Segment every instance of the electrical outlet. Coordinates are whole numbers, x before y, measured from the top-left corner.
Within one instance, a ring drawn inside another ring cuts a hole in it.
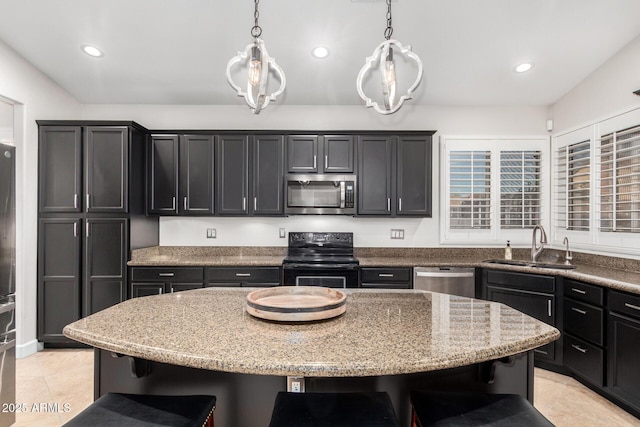
[[[286,229],[284,228],[279,228],[279,237],[282,238],[286,238]]]
[[[209,238],[216,238],[216,229],[214,228],[207,228],[206,231],[206,237]]]
[[[391,229],[391,234],[390,238],[393,239],[404,239],[404,229]]]
[[[305,390],[305,381],[304,377],[287,377],[287,391],[297,393],[303,393]]]

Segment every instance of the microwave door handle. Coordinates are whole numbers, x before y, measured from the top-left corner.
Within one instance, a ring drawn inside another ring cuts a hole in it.
[[[346,190],[346,185],[345,181],[341,181],[340,184],[340,208],[345,208]]]

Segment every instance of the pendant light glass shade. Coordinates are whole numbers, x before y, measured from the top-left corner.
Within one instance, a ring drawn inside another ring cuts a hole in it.
[[[372,55],[366,59],[365,64],[361,69],[357,77],[356,85],[359,96],[364,100],[367,108],[373,107],[379,114],[392,114],[399,110],[405,101],[412,98],[413,93],[420,83],[422,79],[423,71],[423,65],[419,57],[412,51],[410,46],[404,46],[396,40],[386,40],[376,47]],[[398,97],[397,88],[396,66],[394,56],[401,55],[414,62],[417,67],[417,74],[415,80],[404,94]],[[364,82],[369,73],[375,72],[376,66],[380,75],[380,79],[382,86],[383,106],[365,94],[363,87]]]

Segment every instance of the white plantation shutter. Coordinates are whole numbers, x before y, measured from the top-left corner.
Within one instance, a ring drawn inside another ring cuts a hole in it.
[[[599,192],[599,197],[597,209],[599,220],[598,228],[600,232],[640,233],[640,125],[632,128],[605,134],[598,141],[598,172],[597,176]]]
[[[554,168],[556,172],[555,192],[556,206],[556,226],[561,230],[589,231],[590,227],[590,202],[591,162],[590,158],[591,152],[591,139],[582,141],[561,147],[556,150]]]
[[[504,229],[513,228],[530,228],[540,223],[542,218],[541,165],[541,151],[501,151],[500,156],[500,227]]]
[[[489,229],[491,225],[491,151],[451,151],[449,155],[449,227],[453,229]]]

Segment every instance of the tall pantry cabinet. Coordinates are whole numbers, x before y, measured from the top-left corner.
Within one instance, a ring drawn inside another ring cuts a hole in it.
[[[39,128],[38,203],[39,208],[38,237],[38,340],[51,346],[73,343],[61,333],[64,326],[83,317],[123,301],[127,298],[127,260],[132,249],[157,244],[157,218],[145,217],[145,190],[144,168],[146,129],[133,122],[38,121]]]

